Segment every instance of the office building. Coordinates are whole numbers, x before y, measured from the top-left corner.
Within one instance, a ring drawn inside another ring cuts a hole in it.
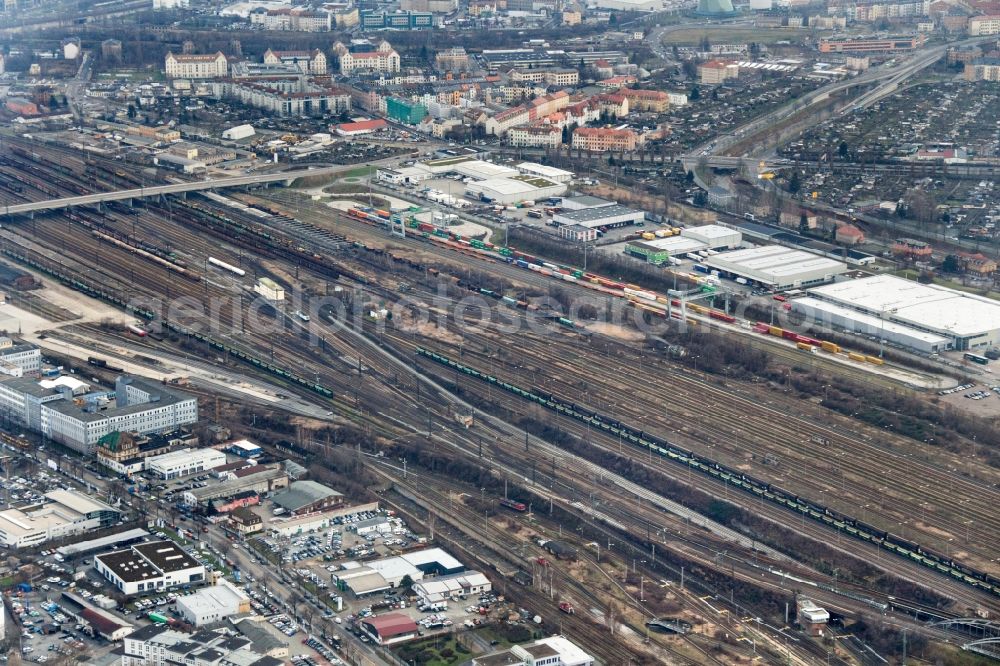
[[[249,597],[241,590],[237,588],[223,578],[215,585],[203,588],[191,595],[179,597],[176,602],[177,613],[187,622],[197,627],[214,624],[224,620],[231,616],[250,612],[251,608]]]
[[[185,448],[146,459],[146,469],[165,481],[204,472],[227,463],[225,453],[212,448],[196,449]]]
[[[94,568],[124,595],[129,596],[142,593],[160,592],[184,585],[198,584],[205,581],[206,568],[173,541],[157,541],[133,545],[129,549],[98,555],[94,559]]]

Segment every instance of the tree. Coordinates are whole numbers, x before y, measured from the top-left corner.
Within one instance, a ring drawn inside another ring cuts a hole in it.
[[[133,104],[129,104],[127,108],[127,115],[130,120],[134,120],[137,115],[137,109]]]
[[[414,583],[410,575],[406,574],[401,580],[399,586],[401,591],[409,592],[412,587]]]
[[[799,225],[799,230],[804,231],[808,230],[808,214],[803,210],[800,214]]]
[[[694,86],[690,92],[689,99],[693,101],[700,99],[700,91],[698,86]]]
[[[961,265],[959,259],[956,255],[949,254],[945,258],[941,266],[942,272],[955,274],[961,272]]]
[[[685,180],[687,184],[690,184],[694,182],[695,178],[693,171],[689,170],[688,170],[685,176]]]
[[[702,207],[706,205],[707,201],[707,196],[705,192],[700,190],[693,196],[693,202],[695,206]]]
[[[797,194],[801,189],[801,180],[799,172],[796,169],[792,174],[789,180],[788,187],[789,192],[793,194]]]
[[[838,153],[841,158],[846,159],[849,153],[849,147],[846,141],[841,141],[838,147]]]

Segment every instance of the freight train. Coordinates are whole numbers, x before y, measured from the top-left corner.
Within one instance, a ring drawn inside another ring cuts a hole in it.
[[[444,366],[493,385],[552,410],[590,425],[663,457],[744,490],[748,493],[835,528],[845,533],[949,576],[981,591],[1000,596],[1000,578],[971,568],[905,539],[838,512],[769,483],[672,444],[659,437],[634,428],[611,418],[538,389],[525,389],[431,351],[418,346],[416,353]]]

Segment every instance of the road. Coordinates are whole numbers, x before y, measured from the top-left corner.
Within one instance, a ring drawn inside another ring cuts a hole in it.
[[[99,203],[190,192],[275,182],[291,181],[304,176],[330,176],[356,168],[358,165],[339,166],[289,171],[280,173],[257,174],[155,186],[84,195],[5,206],[0,211],[6,215],[13,215]]]

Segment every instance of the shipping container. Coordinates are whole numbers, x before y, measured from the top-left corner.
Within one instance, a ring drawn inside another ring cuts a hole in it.
[[[877,365],[883,365],[885,361],[881,358],[873,356],[866,356],[865,359],[868,362]]]
[[[772,326],[768,326],[768,333],[773,336],[782,337],[784,332],[780,327]]]
[[[848,357],[852,360],[857,361],[864,362],[866,359],[865,355],[853,352],[849,352]]]
[[[806,351],[812,351],[813,347],[813,346],[807,343],[801,342],[797,342],[796,345],[798,349]]]
[[[838,353],[841,351],[841,347],[834,343],[826,341],[821,341],[821,348],[825,351],[833,353]]]

